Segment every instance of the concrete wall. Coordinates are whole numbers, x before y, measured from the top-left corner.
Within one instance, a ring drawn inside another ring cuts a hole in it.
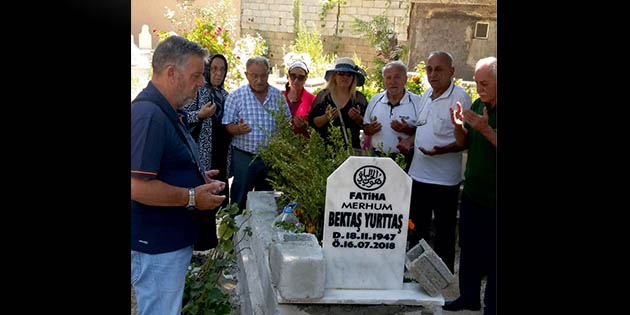
[[[282,48],[284,44],[286,52],[294,37],[293,0],[242,0],[241,31],[245,34],[258,32],[267,40],[269,47],[269,57],[272,65],[276,64],[281,65],[284,54]],[[407,28],[409,19],[405,19],[406,12],[405,1],[392,0],[391,5],[387,9],[387,1],[363,0],[347,0],[347,4],[341,7],[340,24],[344,24],[337,56],[351,56],[356,52],[364,65],[369,65],[377,53],[366,40],[353,33],[351,27],[354,16],[366,22],[383,13],[394,23],[398,36],[399,41],[407,41]],[[302,23],[310,30],[317,29],[322,35],[325,51],[328,53],[332,52],[335,44],[334,37],[337,8],[329,10],[324,20],[320,20],[318,13],[322,6],[319,0],[301,0],[301,15]]]
[[[497,18],[496,1],[481,0],[475,1],[451,1],[447,4],[435,1],[412,0],[412,6],[410,15],[411,23],[409,29],[411,46],[409,64],[411,68],[427,58],[430,52],[437,50],[446,50],[454,56],[455,77],[473,81],[474,68],[477,61],[484,57],[497,55]],[[489,22],[489,32],[487,40],[473,38],[476,21]]]
[[[387,1],[371,0],[347,0],[346,5],[342,6],[340,22],[344,24],[337,51],[339,56],[352,56],[356,52],[364,65],[370,66],[377,53],[366,40],[352,32],[351,26],[354,16],[366,22],[383,13],[391,20],[398,34],[399,44],[411,45],[407,63],[410,69],[426,58],[432,50],[445,50],[451,52],[455,59],[456,77],[472,81],[475,63],[480,58],[497,55],[496,41],[497,27],[497,17],[496,0],[451,0],[447,1],[433,0],[393,0],[388,8]],[[233,14],[237,17],[240,30],[235,30],[235,35],[260,33],[268,43],[271,64],[282,65],[283,45],[288,52],[288,47],[294,39],[293,0],[232,0]],[[164,16],[166,6],[175,11],[180,0],[131,0],[131,33],[134,37],[134,41],[137,46],[142,24],[148,24],[150,32],[154,29],[177,32]],[[321,9],[320,0],[301,0],[302,21],[310,31],[316,28],[321,33],[325,51],[331,53],[336,43],[333,36],[337,9],[330,10],[323,22],[319,18],[318,13]],[[476,21],[490,22],[489,35],[488,40],[472,39]],[[199,6],[215,3],[219,0],[197,0],[193,2]],[[158,45],[157,37],[151,32],[153,49]]]

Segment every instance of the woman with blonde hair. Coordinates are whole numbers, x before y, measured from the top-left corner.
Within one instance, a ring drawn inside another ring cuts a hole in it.
[[[362,86],[365,82],[365,78],[366,74],[364,70],[357,66],[351,58],[344,57],[337,60],[335,67],[327,71],[325,75],[327,82],[327,86],[318,93],[313,104],[308,120],[310,125],[328,142],[328,130],[329,116],[332,121],[333,126],[342,126],[342,132],[346,145],[351,141],[353,149],[361,149],[360,136],[360,131],[363,127],[363,118],[367,105],[367,99],[362,93],[356,90],[356,86]],[[346,133],[348,128],[351,134]]]

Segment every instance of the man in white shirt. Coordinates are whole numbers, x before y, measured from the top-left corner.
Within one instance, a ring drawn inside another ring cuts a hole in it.
[[[405,89],[405,84],[407,80],[407,68],[405,64],[400,61],[392,61],[382,68],[384,84],[387,91],[374,95],[371,99],[367,107],[364,117],[364,134],[371,137],[371,146],[376,153],[390,153],[390,157],[394,158],[399,151],[397,147],[400,138],[405,139],[415,134],[416,128],[416,119],[420,111],[420,96],[410,92]],[[406,172],[412,159],[408,159]],[[378,147],[382,144],[382,149]]]
[[[423,95],[421,99],[420,112],[416,120],[417,129],[414,136],[400,142],[399,147],[404,150],[413,144],[414,156],[408,173],[413,179],[410,213],[410,218],[416,227],[416,233],[410,239],[410,246],[414,246],[420,239],[431,240],[431,225],[433,220],[435,226],[435,237],[432,247],[454,274],[455,238],[456,219],[461,178],[462,152],[463,148],[456,145],[453,126],[450,116],[450,108],[456,109],[456,102],[462,103],[462,108],[470,109],[472,103],[471,99],[464,89],[452,83],[455,69],[452,65],[453,59],[449,52],[437,51],[430,54],[426,66],[427,78],[431,86]]]

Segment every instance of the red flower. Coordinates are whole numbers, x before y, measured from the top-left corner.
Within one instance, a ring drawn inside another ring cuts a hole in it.
[[[240,60],[240,56],[235,57],[239,60]]]
[[[157,31],[154,27],[153,32],[155,33]]]
[[[215,38],[217,37],[214,35],[212,35],[213,40]]]
[[[227,43],[222,44],[226,47],[227,47]]]
[[[217,30],[220,32],[222,31],[222,28],[220,27],[219,26]]]
[[[208,31],[204,31],[204,35],[208,35],[209,34]]]
[[[226,33],[228,33],[228,30],[223,31]]]

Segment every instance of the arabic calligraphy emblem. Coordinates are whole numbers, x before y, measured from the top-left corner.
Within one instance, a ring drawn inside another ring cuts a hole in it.
[[[384,171],[375,166],[369,165],[360,168],[355,172],[354,177],[354,182],[356,186],[362,189],[370,191],[375,190],[383,186],[385,182],[386,178]]]

